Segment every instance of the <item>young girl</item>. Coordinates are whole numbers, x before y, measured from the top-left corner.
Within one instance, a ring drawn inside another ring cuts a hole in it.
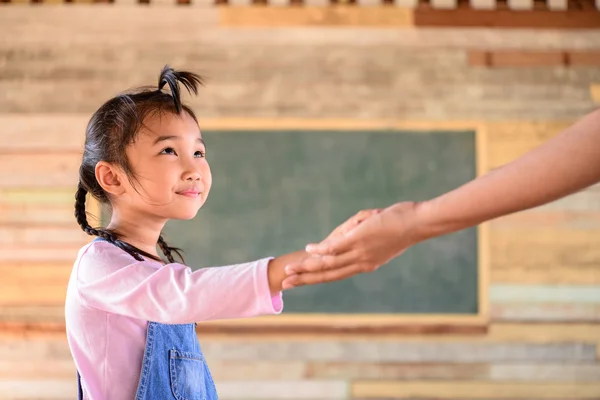
[[[189,267],[175,261],[174,254],[180,255],[177,249],[170,247],[161,236],[161,231],[168,219],[192,219],[205,202],[211,187],[211,172],[206,157],[207,151],[194,112],[180,101],[180,84],[196,94],[202,78],[192,73],[175,71],[167,66],[161,71],[158,88],[142,88],[109,100],[96,111],[88,124],[75,205],[75,217],[85,233],[99,237],[80,250],[70,278],[66,300],[66,325],[68,341],[78,372],[79,398],[96,400],[145,399],[217,399],[217,392],[201,351],[195,331],[195,322],[231,318],[241,318],[280,313],[282,309],[282,282],[286,276],[284,268],[288,263],[302,260],[307,254],[302,251],[275,258],[268,258],[236,265],[192,271]],[[86,219],[85,200],[88,193],[101,202],[112,207],[112,218],[106,229],[92,228]],[[368,216],[370,212],[362,212],[331,234],[340,235]],[[164,263],[157,251],[157,244],[168,261]],[[162,91],[167,84],[171,93]]]

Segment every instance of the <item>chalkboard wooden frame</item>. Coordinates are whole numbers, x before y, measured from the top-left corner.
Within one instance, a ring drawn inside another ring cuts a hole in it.
[[[478,334],[486,332],[489,321],[488,287],[489,283],[489,242],[488,225],[485,223],[477,227],[478,265],[478,312],[474,314],[341,314],[302,314],[267,316],[253,318],[199,323],[196,330],[200,333],[208,333],[313,334],[416,334],[443,334],[447,333]],[[260,119],[229,118],[225,119],[200,119],[201,130],[319,130],[360,130],[375,129],[410,130],[471,131],[475,132],[475,159],[477,176],[484,174],[490,168],[487,164],[487,137],[484,123],[473,121],[444,122],[428,121],[335,120],[329,119],[318,120],[296,119]],[[93,209],[98,209],[96,204]]]

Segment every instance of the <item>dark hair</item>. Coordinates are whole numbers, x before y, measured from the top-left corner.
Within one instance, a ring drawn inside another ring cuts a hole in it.
[[[110,205],[109,197],[96,180],[95,173],[96,164],[101,160],[120,166],[125,172],[130,180],[135,176],[129,164],[126,154],[126,147],[134,141],[147,116],[168,112],[179,115],[185,110],[197,123],[197,118],[191,109],[181,102],[179,83],[183,84],[189,93],[197,94],[198,86],[205,84],[203,78],[196,74],[184,71],[176,71],[166,65],[160,73],[158,87],[142,87],[119,95],[107,101],[95,112],[88,123],[83,157],[79,172],[79,181],[75,199],[75,216],[79,225],[87,234],[100,237],[129,253],[140,262],[143,256],[159,261],[160,259],[119,239],[120,235],[115,231],[104,228],[92,228],[88,223],[85,207],[87,192],[101,203]],[[161,234],[157,243],[169,262],[174,262],[173,252],[183,260],[180,249],[168,246]],[[169,86],[170,94],[162,91],[165,85]]]

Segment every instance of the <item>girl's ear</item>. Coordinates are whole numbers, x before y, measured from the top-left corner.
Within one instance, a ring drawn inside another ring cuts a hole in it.
[[[117,195],[124,193],[125,187],[123,186],[121,178],[122,172],[119,168],[111,164],[104,161],[97,162],[95,169],[95,176],[97,181],[104,191],[108,193],[108,194]]]

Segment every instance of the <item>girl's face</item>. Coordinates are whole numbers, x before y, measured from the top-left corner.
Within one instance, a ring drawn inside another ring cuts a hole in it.
[[[212,184],[211,170],[206,159],[206,148],[196,121],[185,111],[179,116],[168,112],[147,118],[135,141],[125,150],[135,177],[130,183],[128,179],[121,179],[124,191],[118,200],[120,206],[124,205],[134,208],[136,212],[166,219],[192,219],[206,200]]]

